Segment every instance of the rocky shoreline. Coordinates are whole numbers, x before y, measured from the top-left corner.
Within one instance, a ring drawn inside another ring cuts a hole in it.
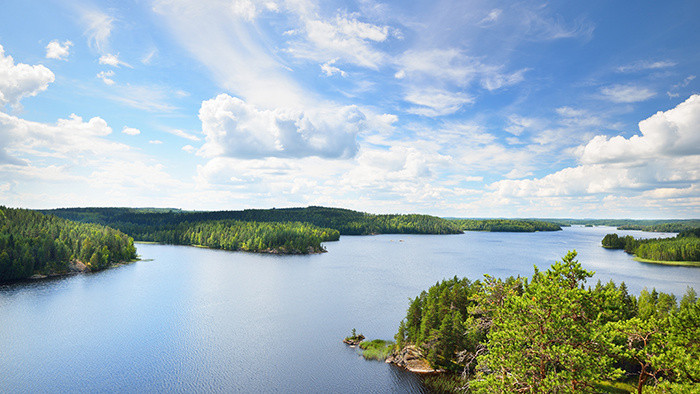
[[[392,353],[385,361],[386,363],[390,363],[404,368],[411,372],[422,374],[431,374],[445,372],[442,370],[433,369],[423,355],[420,349],[413,345],[409,345],[396,352]]]

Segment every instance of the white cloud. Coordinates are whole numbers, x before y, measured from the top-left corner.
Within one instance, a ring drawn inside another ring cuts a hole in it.
[[[103,71],[99,72],[96,76],[97,78],[102,80],[105,84],[110,86],[115,84],[115,80],[111,79],[115,74],[114,71],[110,70],[106,71]]]
[[[99,63],[100,64],[109,65],[114,67],[125,66],[130,68],[134,68],[131,65],[125,62],[121,61],[118,57],[118,55],[110,54],[104,54],[98,59]]]
[[[489,12],[487,16],[482,19],[478,24],[481,26],[489,26],[493,24],[493,23],[497,21],[503,10],[499,9],[494,9]]]
[[[373,48],[373,44],[387,40],[391,32],[389,26],[382,26],[360,21],[353,17],[337,15],[334,19],[322,20],[316,14],[300,13],[304,27],[305,41],[299,42],[293,42],[290,51],[295,56],[324,62],[333,59],[338,59],[358,66],[375,69],[386,62],[388,58],[384,53]]]
[[[337,67],[333,66],[333,65],[337,60],[338,59],[334,59],[332,60],[327,62],[321,65],[321,69],[326,76],[331,76],[335,74],[339,74],[343,77],[347,77],[347,73]]]
[[[196,148],[191,145],[186,145],[181,148],[181,149],[186,152],[188,153],[192,153],[196,151]]]
[[[82,18],[87,27],[85,33],[88,38],[88,45],[100,53],[105,53],[109,47],[109,39],[113,28],[114,18],[98,10],[90,10],[84,9],[82,12]]]
[[[675,156],[700,155],[700,95],[694,95],[674,108],[664,112],[660,111],[639,123],[639,129],[642,135],[634,135],[628,139],[621,136],[608,137],[600,135],[595,137],[586,145],[578,149],[582,163],[635,162],[641,160],[648,160],[663,156],[671,157]]]
[[[69,55],[69,48],[74,45],[71,41],[67,40],[61,43],[57,40],[52,40],[46,47],[46,58],[61,60],[65,60]]]
[[[624,73],[635,72],[649,70],[653,70],[672,67],[677,63],[665,60],[663,61],[640,61],[626,65],[618,67],[616,71]]]
[[[516,180],[504,180],[493,183],[487,187],[493,191],[491,199],[505,203],[513,201],[508,198],[535,199],[537,204],[544,203],[569,207],[574,203],[582,211],[584,207],[621,210],[633,205],[639,209],[662,211],[669,209],[669,199],[686,198],[683,203],[674,204],[672,208],[679,212],[685,209],[696,212],[700,203],[697,186],[700,179],[700,95],[694,95],[674,108],[654,115],[638,123],[641,134],[629,138],[597,136],[576,150],[581,164],[566,168],[540,178]]]
[[[203,102],[199,114],[206,141],[198,153],[206,157],[226,156],[231,157],[296,157],[317,156],[331,158],[345,158],[354,156],[357,150],[356,136],[365,126],[365,115],[354,106],[338,108],[318,108],[304,112],[290,109],[263,110],[227,94],[221,94],[215,98]]]
[[[18,106],[21,99],[26,97],[35,96],[37,93],[47,89],[48,85],[55,81],[55,76],[49,69],[42,65],[29,65],[21,63],[15,64],[13,58],[9,55],[5,55],[4,48],[0,44],[0,107],[6,104],[14,106]]]
[[[135,128],[127,127],[126,126],[122,129],[122,133],[129,135],[136,135],[140,134],[140,130]]]
[[[151,144],[158,145],[163,143],[162,141],[158,140],[149,140],[148,142]]]
[[[602,88],[600,91],[604,99],[617,103],[630,103],[644,101],[654,96],[657,94],[648,88],[631,85],[623,85],[618,84]]]
[[[157,48],[153,48],[141,58],[141,60],[142,64],[149,65],[151,64],[153,60],[158,54],[158,50]]]
[[[176,129],[166,129],[165,131],[171,134],[175,135],[179,137],[193,141],[200,141],[200,138],[195,135],[186,132],[182,130]]]
[[[509,125],[504,129],[508,132],[516,136],[520,136],[525,130],[532,129],[538,130],[544,127],[546,123],[544,120],[536,118],[524,117],[515,114],[508,117]]]
[[[406,101],[419,106],[409,108],[407,112],[425,116],[439,116],[451,114],[457,112],[463,105],[471,103],[474,101],[473,97],[461,92],[453,92],[446,90],[431,88],[420,90],[414,90],[407,93],[405,97]]]

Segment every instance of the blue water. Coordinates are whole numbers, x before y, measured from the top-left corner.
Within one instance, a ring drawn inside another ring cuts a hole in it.
[[[394,366],[374,361],[364,361],[356,351],[339,342],[355,328],[369,338],[392,338],[407,308],[408,300],[441,279],[454,276],[478,279],[487,273],[494,276],[531,275],[533,263],[543,270],[569,250],[576,249],[585,268],[596,271],[595,279],[625,281],[633,294],[646,287],[682,296],[688,285],[700,290],[700,269],[639,263],[623,252],[600,248],[601,237],[615,229],[573,227],[560,232],[532,233],[474,233],[440,236],[418,235],[342,236],[340,241],[326,244],[329,253],[306,256],[279,256],[210,250],[191,247],[138,244],[138,253],[146,260],[94,274],[0,286],[0,392],[320,392],[423,392],[419,378]],[[672,235],[619,230],[636,237]]]

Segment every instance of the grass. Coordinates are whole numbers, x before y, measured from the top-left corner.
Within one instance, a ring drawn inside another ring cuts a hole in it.
[[[644,263],[659,264],[666,265],[685,266],[700,267],[700,262],[694,261],[665,261],[645,259],[639,257],[635,257],[634,260],[640,262]]]
[[[392,350],[394,346],[394,342],[378,339],[373,340],[361,342],[359,346],[363,351],[362,355],[366,359],[372,359],[382,361],[386,359]]]
[[[431,392],[440,393],[461,393],[466,392],[464,389],[468,381],[463,380],[459,374],[445,373],[445,374],[427,375],[422,379],[425,386],[429,388]]]

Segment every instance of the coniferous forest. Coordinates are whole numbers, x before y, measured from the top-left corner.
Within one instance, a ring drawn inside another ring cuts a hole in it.
[[[555,223],[537,220],[523,219],[452,219],[462,231],[478,231],[501,232],[525,232],[548,231],[557,231],[561,230],[561,226]]]
[[[677,261],[696,262],[700,261],[700,227],[695,229],[687,230],[680,232],[676,237],[670,238],[646,239],[636,239],[629,235],[620,238],[617,234],[607,234],[602,241],[602,246],[609,249],[622,249],[627,253],[636,255],[638,258],[657,261]]]
[[[177,224],[185,222],[194,223],[222,220],[231,220],[245,222],[298,222],[312,224],[319,227],[337,230],[340,235],[399,234],[456,234],[461,232],[455,224],[448,220],[429,215],[401,214],[376,215],[345,209],[310,206],[306,208],[260,209],[253,209],[234,211],[185,211],[174,209],[118,208],[71,208],[48,210],[42,212],[77,221],[98,223],[116,228],[129,234],[136,234],[144,227],[166,230]]]
[[[697,392],[700,388],[700,303],[694,290],[689,288],[679,304],[673,295],[643,290],[638,298],[628,293],[625,284],[599,283],[594,287],[583,287],[593,273],[583,269],[575,259],[577,253],[571,252],[544,272],[536,270],[531,279],[510,277],[504,280],[486,276],[485,280],[453,279],[440,282],[413,299],[395,337],[398,349],[410,345],[417,346],[433,367],[447,371],[447,375],[427,380],[437,389],[445,391],[500,392],[601,392],[601,384],[625,381],[641,393],[643,389],[655,388],[664,392]]]
[[[69,270],[69,262],[78,260],[85,263],[89,269],[94,271],[106,268],[115,263],[136,259],[136,251],[132,238],[117,230],[97,224],[79,223],[29,210],[8,208],[0,205],[0,283],[30,277],[36,273],[45,274],[63,273]]]

